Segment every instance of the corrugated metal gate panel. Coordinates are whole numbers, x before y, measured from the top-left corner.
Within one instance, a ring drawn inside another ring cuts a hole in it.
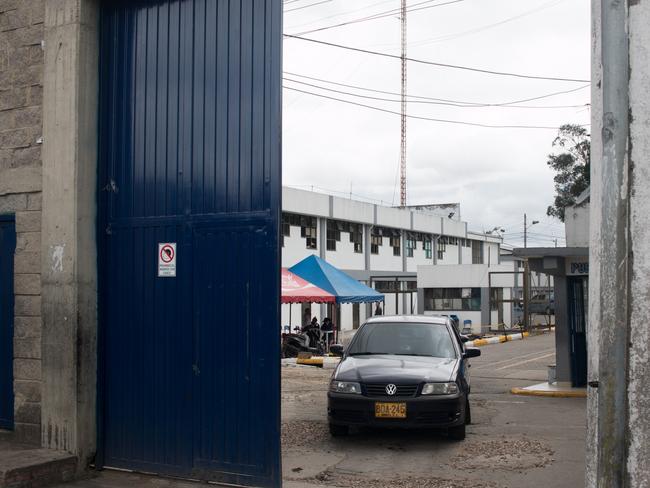
[[[279,349],[277,333],[279,293],[278,219],[280,210],[280,164],[281,2],[277,0],[122,0],[103,3],[101,45],[100,170],[100,297],[101,383],[99,464],[125,468],[259,486],[280,485],[279,454]],[[177,242],[177,278],[157,278],[157,247],[160,242]]]
[[[13,217],[4,217],[0,215],[0,428],[13,429],[14,425],[13,365],[13,355],[14,291],[13,285],[14,281],[14,255],[16,244],[15,224]]]

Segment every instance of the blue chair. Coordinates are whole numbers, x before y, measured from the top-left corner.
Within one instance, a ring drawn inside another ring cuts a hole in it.
[[[472,321],[468,319],[467,319],[463,321],[463,328],[462,333],[464,334],[468,334],[472,332]]]

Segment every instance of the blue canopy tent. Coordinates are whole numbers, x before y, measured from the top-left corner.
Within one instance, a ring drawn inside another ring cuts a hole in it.
[[[289,269],[289,271],[335,296],[337,304],[346,303],[367,303],[384,301],[384,295],[369,287],[361,283],[315,255],[313,255],[304,259]]]
[[[369,287],[361,283],[317,256],[312,255],[304,259],[289,269],[289,271],[335,296],[337,309],[343,303],[361,303],[384,302],[384,295]],[[338,338],[338,331],[341,325],[335,322],[334,327],[336,341]]]

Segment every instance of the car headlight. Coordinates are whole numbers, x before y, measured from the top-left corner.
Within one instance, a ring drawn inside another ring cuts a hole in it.
[[[444,383],[427,383],[423,386],[421,395],[453,395],[458,393],[459,391],[458,385],[454,382],[448,382]]]
[[[361,384],[354,382],[349,382],[333,380],[330,385],[330,391],[338,393],[361,394]]]

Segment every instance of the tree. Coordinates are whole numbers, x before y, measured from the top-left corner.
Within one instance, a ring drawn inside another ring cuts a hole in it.
[[[558,135],[553,142],[553,147],[560,148],[562,152],[549,155],[547,163],[556,173],[554,178],[556,194],[554,200],[554,204],[547,209],[547,215],[556,217],[560,220],[564,221],[566,207],[575,204],[576,198],[588,188],[590,183],[590,135],[584,127],[572,124],[565,124],[560,127]]]

